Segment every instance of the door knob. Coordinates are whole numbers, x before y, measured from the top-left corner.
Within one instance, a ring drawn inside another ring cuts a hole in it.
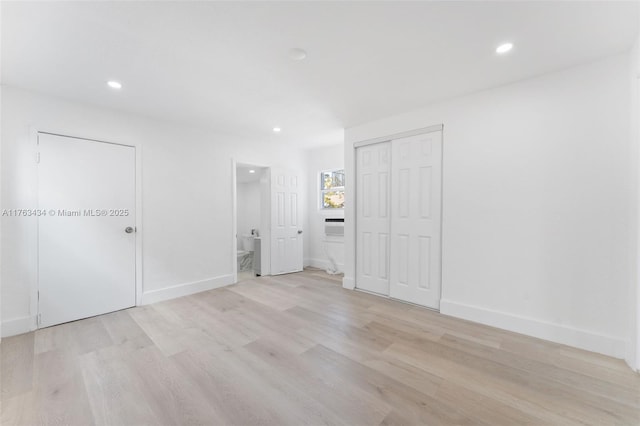
[[[132,233],[134,232],[134,228],[132,227],[126,227],[125,230],[126,233]]]
[[[298,234],[302,234],[304,232],[302,230],[298,230],[297,232]]]

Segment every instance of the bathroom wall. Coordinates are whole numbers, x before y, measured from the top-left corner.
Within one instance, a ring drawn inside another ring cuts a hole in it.
[[[261,225],[261,193],[260,180],[257,181],[237,184],[237,223],[238,249],[242,248],[242,235],[251,235],[251,229],[260,229]]]

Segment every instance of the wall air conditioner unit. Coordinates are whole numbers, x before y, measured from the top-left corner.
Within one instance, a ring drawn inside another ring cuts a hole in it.
[[[325,236],[344,236],[344,218],[325,218],[325,226],[324,228]]]

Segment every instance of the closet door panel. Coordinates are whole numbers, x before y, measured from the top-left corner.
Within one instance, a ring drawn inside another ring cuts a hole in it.
[[[439,310],[441,279],[441,200],[442,168],[442,131],[392,140],[391,145],[391,187],[390,254],[390,296],[395,298]]]
[[[389,266],[390,240],[389,232],[390,222],[390,188],[391,146],[389,142],[387,142],[356,148],[356,172],[357,188],[356,211],[356,288],[384,295],[389,295],[389,279],[390,275]]]

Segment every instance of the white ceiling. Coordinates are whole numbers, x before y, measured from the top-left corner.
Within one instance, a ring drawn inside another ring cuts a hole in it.
[[[242,138],[266,142],[279,140],[309,146],[339,142],[342,128],[420,107],[432,101],[456,96],[583,63],[629,49],[638,27],[638,2],[627,2],[177,2],[2,2],[2,84],[27,88],[73,100],[154,117],[206,127]],[[502,41],[512,41],[516,46],[511,54],[499,58],[493,50]],[[295,46],[308,50],[308,59],[298,62],[289,59],[286,52]],[[119,93],[106,88],[105,80],[116,79],[125,85]],[[275,125],[284,129],[279,135],[270,131]]]

